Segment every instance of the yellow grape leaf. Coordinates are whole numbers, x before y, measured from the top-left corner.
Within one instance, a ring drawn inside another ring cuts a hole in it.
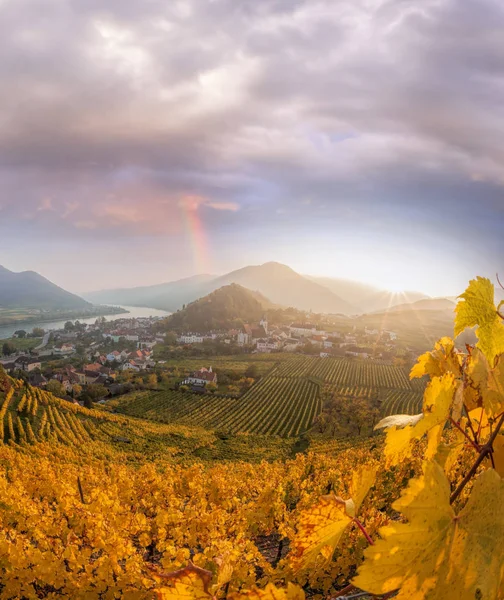
[[[468,362],[466,371],[467,379],[467,384],[464,393],[467,405],[470,409],[476,406],[483,406],[488,415],[495,415],[500,413],[504,408],[504,359],[500,355],[495,361],[495,366],[491,368],[486,357],[480,349],[474,349]]]
[[[333,494],[321,497],[317,504],[301,513],[298,523],[296,536],[293,541],[290,563],[294,570],[301,570],[315,562],[320,553],[327,561],[331,557],[345,530],[352,522],[370,488],[374,485],[376,474],[376,468],[365,467],[353,473],[351,488],[352,498],[346,501]]]
[[[428,446],[425,457],[431,458],[435,455],[446,420],[449,418],[451,406],[455,391],[455,382],[453,374],[446,374],[442,377],[437,377],[432,380],[425,391],[422,418],[415,424],[400,429],[394,426],[387,430],[387,435],[384,453],[387,463],[395,462],[402,457],[407,457],[411,455],[411,441],[415,439],[421,439],[427,432],[428,436]]]
[[[212,577],[212,572],[196,566],[190,561],[188,566],[173,572],[165,574],[153,573],[153,578],[159,583],[168,583],[169,587],[161,587],[156,590],[158,600],[209,600],[213,597],[209,590]]]
[[[229,600],[305,600],[305,595],[302,588],[289,582],[286,588],[279,588],[270,582],[263,590],[255,588],[250,590],[246,590],[239,593],[233,593],[228,595]]]
[[[402,512],[409,523],[395,523],[380,529],[381,539],[365,550],[365,560],[352,584],[373,594],[380,595],[399,589],[397,600],[446,600],[453,597],[459,600],[493,600],[497,598],[504,574],[504,546],[502,542],[504,534],[504,482],[492,468],[484,472],[476,479],[468,502],[457,517],[449,503],[450,493],[449,483],[441,467],[432,461],[424,463],[424,475],[417,479],[413,479],[398,501],[393,504],[394,509]]]
[[[456,352],[454,342],[450,337],[444,337],[435,343],[434,350],[426,352],[418,358],[417,364],[414,365],[410,373],[410,378],[420,378],[428,374],[431,378],[444,375],[446,373],[453,373],[458,377],[461,371],[462,357]]]
[[[493,450],[494,448],[493,456],[496,472],[504,479],[504,434],[500,433],[501,434],[497,435],[493,443]]]
[[[457,461],[464,449],[466,444],[466,439],[461,433],[457,432],[458,434],[457,438],[452,443],[448,444],[441,443],[438,448],[435,458],[435,460],[443,469],[446,474],[449,473]]]
[[[455,310],[456,314],[455,321],[455,336],[459,335],[468,327],[477,327],[476,333],[478,337],[477,347],[481,349],[492,366],[496,355],[504,353],[504,326],[497,312],[494,302],[494,287],[490,280],[486,278],[478,277],[470,282],[465,292],[459,296],[462,300],[458,302]]]

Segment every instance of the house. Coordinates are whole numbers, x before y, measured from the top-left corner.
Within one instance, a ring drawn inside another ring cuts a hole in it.
[[[208,369],[204,368],[194,372],[181,383],[184,385],[205,385],[208,383],[212,383],[217,384],[217,374],[212,371],[212,366]]]
[[[313,345],[322,348],[326,346],[324,345],[327,340],[326,336],[320,335],[314,335],[309,337],[308,336],[308,341]]]
[[[272,338],[265,339],[261,339],[257,340],[256,347],[259,352],[270,352],[273,350],[278,350],[281,346],[280,342],[277,341]]]
[[[178,343],[187,344],[203,343],[204,339],[204,337],[198,334],[183,334],[177,338]]]
[[[367,359],[371,357],[374,351],[370,348],[364,348],[356,346],[349,346],[345,352],[346,356],[350,356]]]
[[[141,370],[139,366],[137,366],[133,360],[129,360],[122,364],[123,365],[119,368],[123,371],[131,371],[138,372]]]
[[[244,324],[241,329],[237,331],[236,338],[236,343],[241,346],[247,345],[251,344],[252,336],[252,329],[249,324]]]
[[[106,357],[107,361],[112,362],[116,361],[119,362],[121,361],[121,353],[116,350],[114,350],[114,351],[106,355]]]
[[[294,323],[289,326],[289,328],[291,335],[305,337],[309,337],[315,335],[325,335],[325,332],[317,330],[316,325],[311,323]]]
[[[41,373],[37,372],[31,372],[28,377],[28,382],[31,386],[36,387],[43,387],[47,384],[47,380]]]
[[[292,352],[296,350],[303,345],[304,342],[298,339],[294,338],[288,338],[284,340],[283,350],[287,352]]]
[[[16,368],[29,372],[33,371],[35,369],[41,369],[41,363],[38,358],[32,357],[22,356],[14,361]]]

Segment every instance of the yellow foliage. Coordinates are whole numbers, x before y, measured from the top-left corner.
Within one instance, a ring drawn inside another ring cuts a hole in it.
[[[441,376],[447,373],[452,373],[457,377],[460,375],[462,362],[462,355],[456,351],[454,342],[451,338],[443,337],[435,345],[434,349],[425,353],[418,358],[417,364],[412,367],[410,374],[410,378],[420,378],[426,375],[432,378]]]
[[[212,597],[209,588],[213,574],[209,571],[196,566],[190,562],[188,566],[168,574],[154,574],[153,576],[156,581],[168,584],[156,590],[158,600],[207,600]]]
[[[293,541],[293,547],[289,562],[295,571],[300,570],[315,562],[321,553],[326,561],[330,559],[345,530],[353,521],[366,495],[375,482],[376,474],[376,468],[366,467],[354,472],[351,487],[351,498],[346,501],[334,494],[323,496],[318,503],[301,514],[298,522],[297,533]]]
[[[380,530],[381,540],[366,550],[366,559],[353,582],[356,586],[374,594],[382,594],[399,589],[398,600],[445,600],[449,598],[460,600],[495,600],[504,575],[504,546],[502,542],[504,534],[504,482],[493,469],[480,474],[474,485],[469,501],[459,515],[455,515],[450,503],[450,485],[442,469],[434,462],[425,462],[425,474],[417,479],[413,479],[399,500],[394,503],[393,508],[403,513],[409,522],[390,525]]]
[[[420,439],[428,433],[428,445],[426,453],[427,458],[433,458],[439,444],[444,425],[449,417],[451,406],[455,391],[453,374],[446,374],[442,377],[434,377],[425,391],[423,407],[423,417],[415,424],[400,428],[394,426],[387,430],[386,444],[384,454],[388,464],[396,462],[402,458],[411,456],[412,451],[411,440]]]
[[[289,582],[286,588],[279,588],[270,583],[263,590],[255,588],[251,590],[244,591],[238,594],[234,594],[230,595],[230,600],[305,600],[305,595],[303,589]]]
[[[462,300],[456,305],[455,332],[456,337],[468,327],[477,327],[476,333],[478,337],[477,347],[481,349],[492,367],[496,356],[504,353],[504,326],[498,314],[494,301],[495,290],[493,285],[488,278],[478,277],[470,282],[465,292],[459,296]]]

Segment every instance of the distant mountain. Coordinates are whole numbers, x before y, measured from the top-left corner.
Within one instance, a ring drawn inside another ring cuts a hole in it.
[[[220,288],[206,296],[189,304],[183,309],[166,318],[166,322],[170,329],[181,332],[199,332],[204,333],[213,330],[225,330],[240,326],[246,323],[253,323],[259,321],[271,304],[268,300],[256,292],[252,292],[234,283]]]
[[[396,293],[366,284],[346,279],[322,277],[307,277],[325,287],[342,298],[353,307],[353,313],[356,314],[374,312],[386,309],[396,305],[415,302],[419,300],[428,298],[428,296],[420,292],[412,291],[408,291],[401,293]]]
[[[172,311],[178,310],[184,305],[226,285],[236,283],[250,290],[258,292],[268,298],[272,303],[283,306],[289,306],[303,310],[311,310],[315,312],[350,314],[356,312],[350,304],[323,286],[297,273],[286,265],[270,262],[262,265],[250,266],[234,271],[222,276],[201,275],[159,285],[126,289],[107,290],[85,294],[86,298],[95,303],[107,303],[157,308]]]
[[[258,291],[274,303],[285,306],[291,306],[299,309],[325,313],[342,313],[347,314],[353,312],[352,306],[327,288],[299,274],[289,267],[278,262],[270,262],[256,266],[250,266],[234,271],[216,279],[213,283],[219,287],[231,283],[237,283],[249,289]]]
[[[29,308],[45,310],[70,310],[91,308],[90,304],[78,296],[64,290],[37,273],[32,271],[27,271],[16,273],[0,266],[0,308]]]
[[[101,304],[115,304],[131,306],[144,306],[174,312],[186,304],[195,300],[213,289],[210,283],[216,276],[203,274],[171,282],[148,286],[105,290],[84,294],[85,298],[94,303]]]

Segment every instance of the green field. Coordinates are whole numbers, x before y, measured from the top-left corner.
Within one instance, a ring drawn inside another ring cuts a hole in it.
[[[134,393],[112,401],[110,406],[118,413],[165,423],[177,423],[190,426],[197,426],[229,433],[249,433],[287,437],[297,436],[308,430],[322,409],[322,392],[330,392],[349,399],[360,398],[376,400],[384,415],[399,413],[416,414],[421,406],[423,382],[410,382],[407,373],[403,368],[384,364],[340,358],[284,357],[282,361],[240,398],[223,395],[204,395],[172,390]],[[236,363],[228,360],[220,363],[228,368]]]
[[[1,346],[4,342],[8,342],[12,344],[18,350],[26,351],[34,348],[40,345],[42,341],[42,338],[9,338],[5,339],[0,339],[0,352],[1,350]]]

